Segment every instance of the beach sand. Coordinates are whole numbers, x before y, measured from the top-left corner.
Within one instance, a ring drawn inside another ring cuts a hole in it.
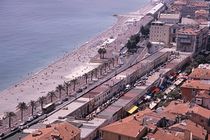
[[[103,45],[108,43],[107,48],[112,50],[118,53],[123,44],[125,44],[130,35],[135,34],[140,28],[137,26],[133,28],[131,24],[137,23],[135,22],[140,22],[142,15],[144,15],[151,9],[152,5],[148,5],[136,12],[132,12],[130,15],[118,16],[118,20],[117,23],[104,32],[93,38],[77,49],[72,51],[71,53],[67,54],[60,59],[50,65],[37,73],[4,90],[0,94],[0,115],[7,111],[16,111],[16,107],[19,102],[23,102],[28,103],[32,100],[37,100],[41,96],[45,96],[50,91],[54,90],[58,84],[63,84],[65,80],[66,82],[85,73],[95,68],[100,64],[95,64],[89,63],[91,58],[97,55],[98,48]]]

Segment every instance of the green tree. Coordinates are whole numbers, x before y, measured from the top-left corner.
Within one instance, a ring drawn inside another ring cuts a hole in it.
[[[59,93],[59,97],[61,100],[62,90],[64,90],[64,88],[61,84],[57,86],[56,89]]]
[[[50,91],[48,94],[48,95],[50,98],[50,102],[53,102],[53,98],[57,96],[56,95],[54,91]]]
[[[76,78],[72,80],[73,85],[73,89],[75,92],[77,81],[77,79]]]
[[[84,75],[86,85],[88,82],[88,74],[86,73]]]
[[[30,102],[31,109],[31,113],[32,117],[34,113],[34,109],[36,108],[36,102],[32,100]]]
[[[40,96],[38,100],[41,106],[42,111],[43,110],[43,106],[46,100],[46,97],[42,96],[41,98]]]
[[[16,116],[17,115],[13,112],[5,112],[5,117],[8,118],[9,122],[8,120],[9,124],[9,128],[11,128],[12,118]]]
[[[150,52],[150,48],[151,50],[152,44],[149,42],[148,41],[146,48],[147,46],[148,52],[149,54]]]
[[[28,107],[27,106],[25,102],[20,102],[17,106],[17,107],[21,112],[21,121],[23,121],[23,113],[26,109],[27,110]]]
[[[66,94],[68,97],[69,93],[69,88],[71,85],[71,83],[69,82],[64,82],[64,85],[66,90]]]
[[[210,63],[210,55],[208,55],[205,59],[206,62]]]
[[[105,48],[100,48],[99,47],[98,52],[100,56],[100,59],[104,59],[104,56],[106,53],[107,52]]]

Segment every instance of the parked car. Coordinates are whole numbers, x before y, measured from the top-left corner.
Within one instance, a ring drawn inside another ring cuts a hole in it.
[[[68,101],[69,97],[68,99],[67,97],[62,100],[64,102]]]
[[[77,90],[76,93],[81,93],[83,90],[81,88]]]

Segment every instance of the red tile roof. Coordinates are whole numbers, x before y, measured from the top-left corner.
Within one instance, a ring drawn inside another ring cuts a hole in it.
[[[189,120],[185,120],[185,121],[180,122],[182,123],[175,124],[172,126],[168,128],[171,130],[178,130],[176,129],[182,130],[183,133],[185,130],[191,131],[189,132],[192,132],[192,135],[200,139],[205,139],[205,138],[207,134],[207,131],[204,129],[205,128]]]
[[[204,81],[198,80],[188,80],[180,87],[184,88],[188,88],[202,90],[210,90],[210,83]]]
[[[25,138],[22,139],[25,140],[53,140],[52,137],[53,136],[58,136],[62,138],[64,140],[71,140],[75,138],[76,136],[80,135],[80,129],[74,126],[67,122],[62,122],[64,123],[53,124],[51,127],[39,129],[38,131],[25,137]]]
[[[196,69],[195,68],[189,76],[189,78],[196,79],[201,79],[210,80],[210,70],[209,69],[197,68]]]

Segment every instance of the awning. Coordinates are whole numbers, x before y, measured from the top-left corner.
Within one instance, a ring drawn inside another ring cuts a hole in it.
[[[133,106],[129,111],[128,109],[128,113],[132,114],[133,113],[139,108],[137,106]]]

